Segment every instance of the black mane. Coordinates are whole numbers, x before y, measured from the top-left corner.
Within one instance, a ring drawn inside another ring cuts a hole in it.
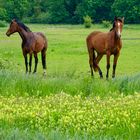
[[[115,27],[115,22],[114,20],[113,27],[109,30],[112,31]],[[122,23],[123,22],[121,18],[117,18],[116,20],[120,21]]]
[[[16,19],[16,21],[15,19],[16,23],[26,31],[29,32],[31,32],[31,30],[25,25],[21,22]]]

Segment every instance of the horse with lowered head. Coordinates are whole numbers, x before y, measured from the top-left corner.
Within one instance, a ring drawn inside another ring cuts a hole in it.
[[[113,55],[114,55],[113,69],[112,78],[116,77],[115,76],[115,72],[118,58],[120,54],[120,49],[121,51],[122,45],[121,34],[124,22],[124,18],[119,18],[115,17],[112,29],[107,33],[104,33],[99,31],[95,31],[88,35],[87,40],[86,38],[88,52],[89,54],[89,63],[91,71],[91,75],[93,76],[93,68],[95,72],[98,71],[101,79],[102,77],[103,79],[103,75],[101,70],[98,64],[99,64],[99,62],[103,56],[104,55],[106,54],[107,62],[106,68],[107,68],[106,78],[107,80],[109,76],[110,60],[110,56]],[[97,57],[96,55],[97,52]]]
[[[32,32],[27,26],[15,19],[14,18],[11,22],[10,26],[7,32],[6,33],[7,36],[9,36],[14,33],[16,32],[20,33],[19,34],[22,39],[22,50],[25,61],[26,71],[27,74],[28,72],[28,61],[27,54],[29,54],[29,59],[30,57],[29,64],[29,73],[31,73],[32,60],[32,56],[34,53],[35,63],[35,67],[33,73],[36,73],[37,69],[38,59],[37,55],[40,51],[41,53],[42,59],[42,63],[44,71],[44,75],[46,75],[46,57],[47,45],[48,47],[47,42],[47,40],[44,34],[39,32]]]

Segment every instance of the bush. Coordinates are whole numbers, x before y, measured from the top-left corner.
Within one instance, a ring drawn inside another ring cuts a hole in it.
[[[48,23],[48,13],[41,13],[40,15],[36,17],[32,17],[31,22],[36,23]]]
[[[7,27],[7,25],[6,21],[4,21],[0,20],[0,27]]]
[[[31,21],[31,17],[27,17],[25,18],[24,19],[23,17],[22,22],[27,23],[33,23]]]
[[[7,20],[8,19],[7,12],[4,8],[0,8],[0,20]]]
[[[107,28],[110,27],[111,24],[110,21],[103,20],[102,22],[103,26],[103,27]]]
[[[92,24],[92,20],[90,16],[86,15],[88,16],[83,17],[84,21],[85,28],[90,28]]]
[[[42,13],[36,17],[35,16],[29,17],[24,18],[23,21],[23,22],[28,23],[41,23],[42,24],[49,23],[49,14],[47,13]]]

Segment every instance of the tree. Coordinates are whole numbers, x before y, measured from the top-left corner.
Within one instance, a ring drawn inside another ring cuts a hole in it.
[[[78,19],[76,15],[76,11],[75,13],[78,4],[82,2],[82,0],[64,0],[64,4],[65,8],[67,11],[69,16],[68,17],[66,20],[67,23],[78,23]]]
[[[8,20],[10,20],[14,18],[20,19],[21,20],[24,16],[25,18],[28,12],[28,5],[29,7],[28,2],[27,0],[8,0],[6,1],[5,2],[4,8],[6,9],[8,16]]]
[[[69,15],[68,11],[66,9],[64,4],[64,0],[48,0],[47,7],[48,5],[48,11],[49,15],[48,13],[48,19],[49,23],[63,23],[67,20],[65,19],[68,19]]]
[[[7,20],[8,18],[6,9],[2,8],[0,8],[0,20]]]
[[[135,1],[129,0],[115,0],[114,4],[112,6],[112,11],[114,15],[118,16],[125,17],[125,22],[128,23],[140,23],[140,1],[138,0],[133,0]]]
[[[125,22],[128,23],[140,23],[140,1],[138,0],[103,0],[52,0],[5,0],[0,0],[0,20],[6,20],[8,21],[14,18],[15,18],[26,21],[26,22],[45,23],[54,23],[52,24],[59,23],[83,23],[83,19],[86,15],[90,16],[95,23],[99,23],[103,21],[104,20],[110,20],[114,19],[114,16],[120,16],[120,17],[124,16],[125,18]]]
[[[108,20],[112,19],[111,18],[110,11],[111,13],[111,5],[113,4],[114,0],[103,0],[105,1],[99,0],[83,0],[82,3],[81,3],[77,6],[76,13],[79,19],[79,22],[82,22],[83,17],[87,15],[88,15],[96,22],[100,22],[105,19]]]

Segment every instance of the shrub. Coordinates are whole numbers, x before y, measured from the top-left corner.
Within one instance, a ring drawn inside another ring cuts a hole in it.
[[[90,16],[86,15],[88,16],[83,17],[84,21],[85,28],[90,28],[92,24],[92,20]]]
[[[38,17],[38,23],[47,23],[48,22],[48,18],[47,20],[48,17],[48,14],[46,13],[41,13]]]
[[[8,19],[7,12],[4,8],[0,8],[0,20],[7,20]]]
[[[25,17],[27,18],[23,18],[22,21],[25,23],[31,23],[31,17]]]
[[[110,21],[103,20],[102,22],[103,26],[103,27],[107,28],[110,27],[111,24]]]
[[[0,27],[7,27],[7,25],[6,21],[4,21],[0,20]]]
[[[45,23],[49,23],[50,18],[49,20],[49,14],[47,13],[42,13],[36,17],[35,16],[29,17],[25,17],[27,18],[23,19],[23,22],[28,23],[39,23],[44,24]]]

